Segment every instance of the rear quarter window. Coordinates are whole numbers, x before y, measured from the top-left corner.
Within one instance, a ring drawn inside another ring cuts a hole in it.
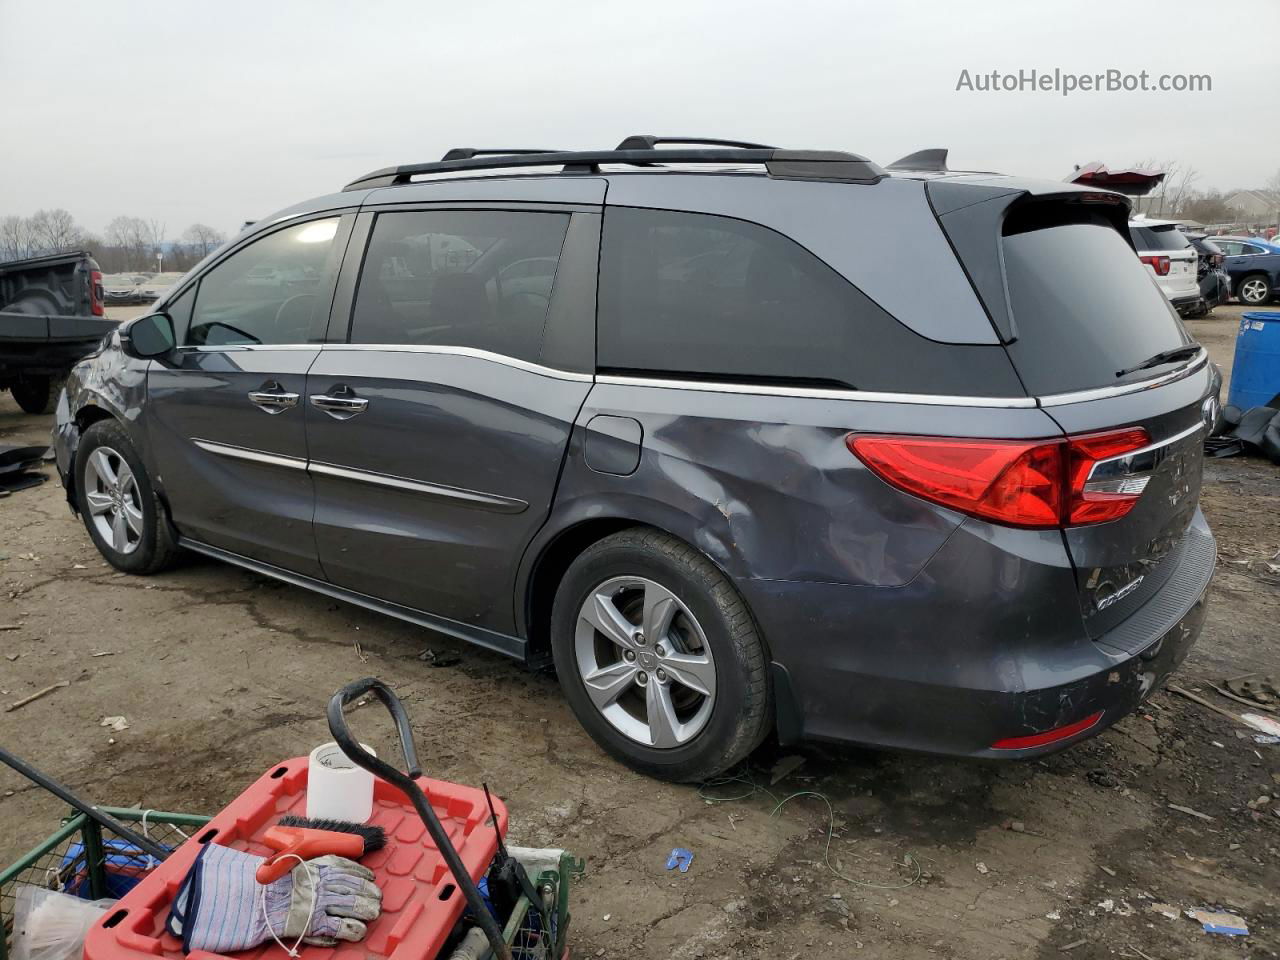
[[[757,224],[724,216],[611,206],[604,216],[599,295],[597,362],[601,370],[615,373],[803,385],[903,393],[984,396],[1025,395],[1001,346],[944,344],[917,335],[815,255],[785,235]]]
[[[1146,360],[1157,353],[1190,342],[1175,312],[1119,232],[1102,218],[1067,223],[1021,218],[1014,213],[1006,222],[1002,244],[1009,295],[1016,336],[1007,348],[1030,394],[1043,395],[1114,385],[1166,372],[1171,367],[1159,367],[1121,378],[1116,372]]]

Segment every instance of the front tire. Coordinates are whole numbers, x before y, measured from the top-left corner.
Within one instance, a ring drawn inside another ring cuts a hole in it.
[[[179,553],[163,505],[156,494],[141,460],[123,427],[115,420],[103,420],[91,425],[84,433],[76,450],[75,469],[76,498],[81,517],[91,538],[101,554],[115,569],[134,574],[152,574],[172,566]]]
[[[1251,275],[1244,278],[1238,286],[1236,293],[1238,299],[1244,304],[1251,306],[1257,306],[1264,305],[1270,300],[1272,292],[1268,278],[1262,275]]]
[[[637,527],[610,536],[589,547],[568,569],[556,594],[551,622],[553,654],[562,689],[580,723],[607,753],[644,774],[677,782],[706,780],[742,761],[761,741],[771,728],[772,712],[764,646],[747,607],[731,583],[707,558],[682,541],[656,530]]]

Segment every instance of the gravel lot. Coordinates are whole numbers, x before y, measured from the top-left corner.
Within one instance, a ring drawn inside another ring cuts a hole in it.
[[[696,789],[647,781],[608,760],[579,729],[552,678],[438,635],[200,558],[158,578],[128,578],[103,564],[54,479],[0,501],[0,623],[20,626],[0,634],[0,705],[64,679],[70,686],[0,718],[0,741],[98,802],[213,813],[271,765],[328,739],[322,710],[333,689],[371,673],[393,683],[408,705],[429,775],[470,783],[488,782],[511,805],[513,837],[524,843],[564,845],[587,860],[587,873],[573,891],[573,951],[577,957],[705,957],[1044,958],[1276,956],[1280,941],[1280,800],[1258,801],[1280,793],[1280,746],[1256,745],[1239,725],[1167,691],[1099,738],[1045,761],[1018,765],[980,764],[812,745],[785,751],[766,745],[752,760],[757,791],[739,781],[702,792],[740,799],[711,804]],[[1280,470],[1260,459],[1210,462],[1203,501],[1221,547],[1208,624],[1178,680],[1231,710],[1203,681],[1254,672],[1280,676],[1280,578],[1267,564],[1280,548]],[[0,863],[9,863],[52,829],[64,811],[56,800],[0,768]],[[1248,941],[1207,935],[1189,918],[1166,919],[1151,903],[1232,909],[1249,921]],[[1223,366],[1229,365],[1239,309],[1219,308],[1212,319],[1188,324]],[[52,418],[23,416],[6,396],[0,399],[0,444],[45,441]],[[772,816],[777,800],[800,791],[818,791],[831,802],[834,827],[829,859],[848,879],[837,879],[824,861],[829,819],[821,799],[798,797]],[[354,715],[360,738],[388,750],[380,711]],[[675,845],[696,853],[689,874],[666,873],[663,862]],[[766,771],[793,753],[804,763],[773,786]],[[109,715],[126,715],[129,728],[118,733],[99,725]],[[1203,819],[1170,808],[1171,803],[1201,812]]]

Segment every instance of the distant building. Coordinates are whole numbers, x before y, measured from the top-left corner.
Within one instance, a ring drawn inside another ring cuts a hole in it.
[[[1280,219],[1280,195],[1267,190],[1255,189],[1253,190],[1241,190],[1230,193],[1225,197],[1225,201],[1230,207],[1239,211],[1243,219],[1250,222],[1273,223]]]

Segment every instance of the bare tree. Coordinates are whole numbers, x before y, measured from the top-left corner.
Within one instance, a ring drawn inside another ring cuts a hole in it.
[[[1152,169],[1164,172],[1165,177],[1157,188],[1134,206],[1149,216],[1161,217],[1177,215],[1185,203],[1191,198],[1194,183],[1199,177],[1199,172],[1193,167],[1185,166],[1174,160],[1143,159],[1132,165],[1136,168]]]
[[[147,222],[138,217],[118,216],[107,224],[105,240],[113,252],[112,261],[120,269],[137,271],[150,267],[149,228]]]
[[[84,234],[69,212],[60,207],[48,210],[39,210],[30,218],[31,228],[40,249],[47,253],[58,253],[77,249],[83,244]]]
[[[220,232],[206,224],[196,223],[187,228],[182,237],[182,241],[191,249],[192,254],[201,259],[222,245],[225,241],[225,236]]]
[[[1226,195],[1221,191],[1214,189],[1203,191],[1192,191],[1178,210],[1179,215],[1207,225],[1230,223],[1239,218],[1240,212],[1227,203]]]
[[[31,229],[31,224],[29,218],[13,215],[0,219],[0,260],[8,260],[25,259],[35,254],[37,245]]]

